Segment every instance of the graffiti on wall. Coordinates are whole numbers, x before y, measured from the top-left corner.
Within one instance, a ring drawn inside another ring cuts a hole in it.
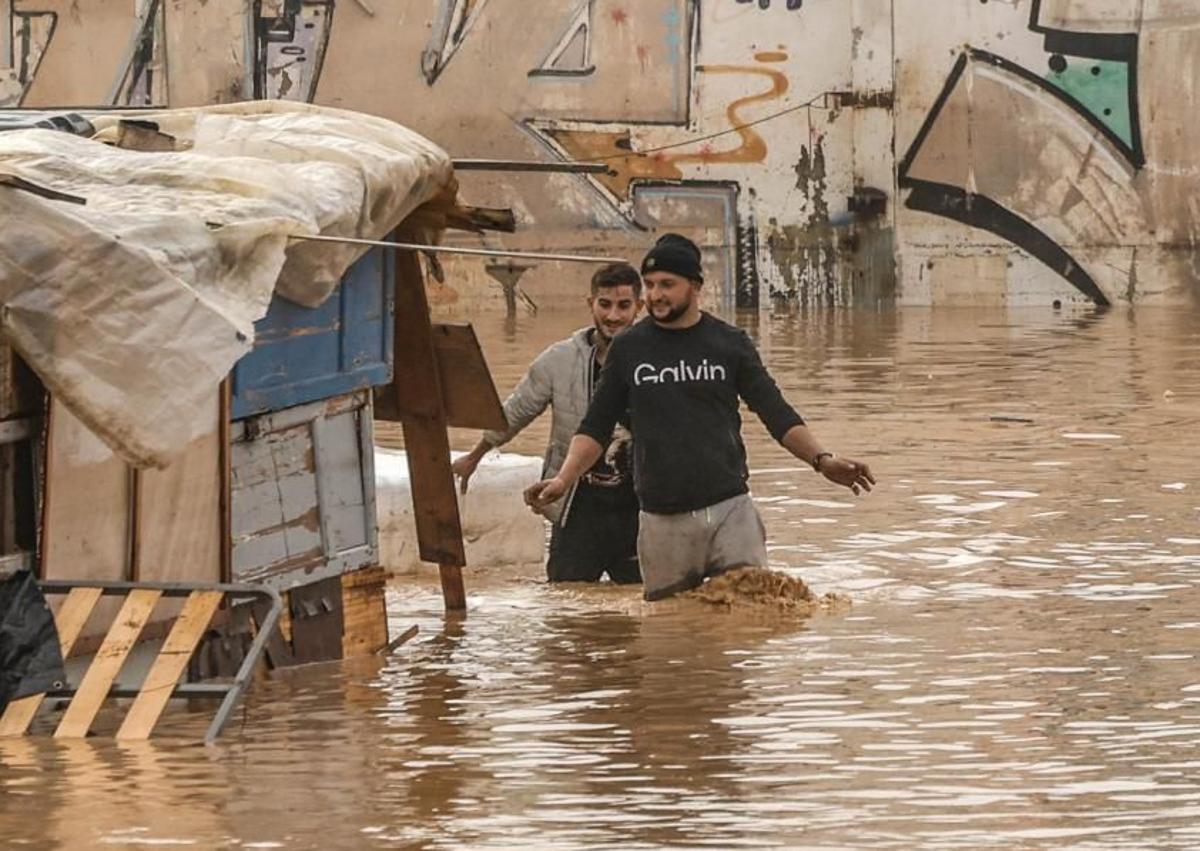
[[[771,8],[771,0],[735,0],[742,4],[757,3],[757,7],[765,10]],[[786,8],[789,10],[797,10],[802,8],[803,4],[803,0],[786,0]]]
[[[664,227],[684,231],[705,246],[708,269],[724,297],[751,306],[763,294],[805,294],[828,274],[829,205],[808,193],[847,190],[833,181],[806,182],[790,178],[796,162],[821,148],[823,131],[802,114],[792,130],[762,123],[792,110],[813,92],[795,90],[798,60],[774,16],[748,14],[731,24],[719,0],[546,0],[533,19],[521,0],[361,0],[212,0],[199,4],[168,0],[0,0],[0,11],[12,22],[0,58],[20,57],[5,91],[10,105],[29,95],[43,53],[53,60],[32,100],[35,105],[87,103],[144,106],[182,106],[257,97],[328,103],[395,116],[462,153],[510,156],[551,155],[568,160],[604,160],[612,173],[573,178],[588,206],[538,197],[536,215],[542,232],[568,234],[600,222],[620,239],[641,245]],[[771,209],[781,180],[794,185],[796,215]],[[799,0],[756,1],[737,10],[799,10]],[[392,88],[363,86],[353,78],[366,68],[371,79],[393,79]],[[819,230],[821,249],[808,250],[799,232]],[[747,30],[731,41],[717,27]],[[781,262],[812,267],[780,271]],[[86,56],[86,62],[74,68],[72,56]],[[701,40],[702,20],[712,35]],[[801,17],[786,15],[789,27]]]
[[[594,73],[595,67],[591,60],[593,26],[594,0],[586,0],[571,18],[564,32],[556,41],[542,62],[536,68],[529,70],[529,76],[582,76]]]
[[[312,102],[315,97],[329,41],[334,12],[334,0],[287,0],[282,6],[275,9],[260,8],[255,23],[256,39],[254,60],[255,96],[261,98]]]
[[[1035,0],[1029,27],[1043,38],[1048,61],[1040,72],[988,52],[969,48],[963,52],[898,170],[900,185],[911,190],[906,206],[994,232],[1043,262],[1095,304],[1107,305],[1116,297],[1131,297],[1143,255],[1165,251],[1179,257],[1195,255],[1177,250],[1200,239],[1200,211],[1193,202],[1198,179],[1190,146],[1200,133],[1195,79],[1180,79],[1178,70],[1200,56],[1200,33],[1194,27],[1195,14],[1172,0],[1107,2],[1101,16],[1075,0]],[[1154,123],[1142,123],[1143,111],[1156,116]]]
[[[11,0],[0,0],[0,107],[16,107],[21,105],[36,75],[39,64],[53,36],[58,16],[52,11],[30,10],[21,8]]]
[[[421,68],[427,83],[432,86],[461,46],[487,6],[489,0],[436,0],[437,6],[429,41],[421,56]]]
[[[521,0],[0,0],[0,105],[183,105],[260,97],[323,103],[381,114],[407,123],[462,156],[603,161],[610,172],[542,181],[471,179],[518,207],[549,247],[599,235],[621,251],[644,245],[662,228],[682,230],[704,245],[711,279],[740,305],[773,299],[815,304],[847,303],[863,294],[845,281],[893,276],[879,291],[886,300],[910,222],[944,253],[977,249],[950,221],[983,228],[1041,261],[1084,298],[1111,303],[1135,277],[1143,292],[1164,262],[1200,263],[1191,247],[1200,239],[1200,188],[1195,151],[1200,134],[1196,65],[1200,41],[1191,0],[1032,0],[1032,4],[945,4],[959,31],[983,39],[953,56],[922,30],[917,56],[895,57],[896,32],[919,25],[876,16],[869,1],[826,3],[773,0],[542,0],[535,12]],[[911,116],[916,133],[897,167],[892,149],[893,132]],[[928,69],[919,99],[906,92],[905,64]],[[894,180],[905,190],[906,212],[894,214]],[[542,269],[531,268],[520,280],[535,286]]]

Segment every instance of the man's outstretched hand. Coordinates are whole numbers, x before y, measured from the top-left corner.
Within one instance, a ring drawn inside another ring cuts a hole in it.
[[[560,479],[556,477],[535,483],[525,490],[524,495],[525,503],[536,511],[549,505],[561,498],[566,491],[565,483]]]
[[[460,489],[463,494],[467,493],[469,481],[476,470],[479,464],[480,459],[471,453],[460,456],[460,457],[452,462],[451,467],[453,474],[460,479]]]
[[[867,464],[847,458],[833,457],[828,456],[821,459],[820,466],[820,471],[828,480],[851,489],[854,494],[871,491],[876,481]]]

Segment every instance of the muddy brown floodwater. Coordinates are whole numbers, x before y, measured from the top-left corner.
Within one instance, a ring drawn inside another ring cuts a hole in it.
[[[781,382],[831,448],[870,460],[881,479],[876,493],[857,501],[799,466],[748,421],[753,493],[768,525],[773,566],[804,579],[817,595],[845,595],[852,603],[803,618],[762,608],[678,601],[651,608],[626,587],[548,587],[535,577],[482,566],[468,575],[471,612],[466,622],[443,622],[434,577],[396,583],[388,598],[394,632],[418,623],[421,635],[386,661],[364,660],[291,672],[257,686],[217,747],[193,746],[209,716],[175,713],[164,737],[144,745],[28,739],[0,744],[0,835],[10,847],[475,848],[1200,848],[1200,321],[1193,310],[1085,313],[902,311],[741,320]],[[544,316],[476,323],[503,393],[542,346],[566,334],[578,317]],[[548,425],[539,422],[514,448],[539,454]],[[455,433],[459,449],[474,436]]]

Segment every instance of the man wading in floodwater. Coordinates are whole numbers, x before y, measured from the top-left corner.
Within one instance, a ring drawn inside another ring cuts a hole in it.
[[[542,351],[503,406],[509,429],[504,432],[487,432],[471,452],[457,459],[452,466],[465,494],[469,480],[486,452],[507,443],[544,411],[548,404],[552,409],[552,427],[542,475],[555,475],[567,454],[568,447],[591,398],[614,337],[632,324],[643,306],[641,278],[634,267],[624,263],[605,266],[593,275],[588,303],[594,324]],[[553,522],[547,572],[549,581],[599,581],[605,573],[616,583],[636,583],[641,581],[637,558],[638,504],[632,480],[632,463],[628,431],[620,428],[614,436],[612,427],[589,464],[574,471],[570,487],[543,501],[538,509]]]
[[[685,237],[671,234],[661,237],[642,263],[642,273],[649,316],[613,341],[599,386],[558,473],[528,488],[525,501],[536,510],[555,501],[599,458],[619,419],[629,412],[634,441],[636,491],[642,505],[638,551],[647,600],[657,600],[699,586],[704,579],[735,568],[766,565],[765,528],[748,495],[748,472],[738,409],[740,396],[785,449],[832,481],[857,493],[870,490],[875,481],[867,465],[824,451],[796,411],[786,402],[747,334],[699,309],[699,294],[703,281],[699,248]]]

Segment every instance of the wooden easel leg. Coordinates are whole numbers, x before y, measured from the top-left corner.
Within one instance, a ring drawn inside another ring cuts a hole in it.
[[[448,610],[466,610],[466,601],[461,568],[465,563],[465,550],[450,457],[447,417],[443,400],[428,304],[419,259],[414,251],[396,251],[394,390],[403,430],[414,503],[414,511],[421,559],[439,565],[444,599]]]
[[[466,609],[466,594],[461,567],[455,565],[443,564],[439,566],[442,590],[446,609],[452,611],[461,611]]]

